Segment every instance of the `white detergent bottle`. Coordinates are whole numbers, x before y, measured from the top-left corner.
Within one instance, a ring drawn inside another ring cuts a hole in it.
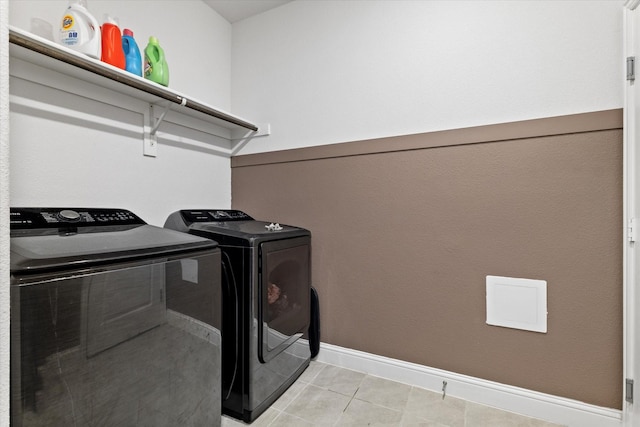
[[[70,0],[69,5],[64,14],[61,21],[59,40],[62,45],[97,59],[101,59],[101,31],[98,21],[88,11],[86,5],[86,0]]]

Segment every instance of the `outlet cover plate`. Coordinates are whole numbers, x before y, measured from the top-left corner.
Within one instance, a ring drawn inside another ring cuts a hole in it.
[[[543,280],[537,280],[496,276],[486,276],[486,312],[487,316],[486,323],[490,325],[546,333],[547,329],[547,282]]]

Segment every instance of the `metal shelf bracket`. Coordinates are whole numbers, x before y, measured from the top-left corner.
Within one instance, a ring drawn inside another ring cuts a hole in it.
[[[160,115],[154,122],[154,117],[153,110],[154,104],[150,104],[150,118],[151,122],[150,123],[151,128],[149,132],[151,136],[155,135],[160,125],[167,113],[170,109],[172,104],[168,102]],[[187,102],[187,99],[183,97],[181,101],[181,106],[186,106]]]
[[[171,102],[167,102],[164,107],[158,118],[155,118],[154,109],[154,104],[149,105],[149,112],[144,119],[145,124],[144,128],[143,147],[143,155],[150,157],[157,157],[157,136],[156,134],[159,127],[171,107]],[[186,104],[186,99],[183,97],[183,105]],[[161,106],[155,103],[157,107]]]

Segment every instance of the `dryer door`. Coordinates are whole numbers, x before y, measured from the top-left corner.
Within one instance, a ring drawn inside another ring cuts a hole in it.
[[[272,241],[261,243],[259,247],[260,266],[259,271],[259,318],[261,326],[258,330],[258,354],[260,362],[265,363],[281,352],[299,338],[307,331],[310,319],[310,236]]]

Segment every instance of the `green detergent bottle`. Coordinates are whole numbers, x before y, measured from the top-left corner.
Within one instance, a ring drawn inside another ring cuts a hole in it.
[[[163,49],[160,47],[158,39],[152,35],[149,39],[149,43],[145,49],[144,77],[150,80],[165,86],[168,86],[169,82],[169,70]]]

